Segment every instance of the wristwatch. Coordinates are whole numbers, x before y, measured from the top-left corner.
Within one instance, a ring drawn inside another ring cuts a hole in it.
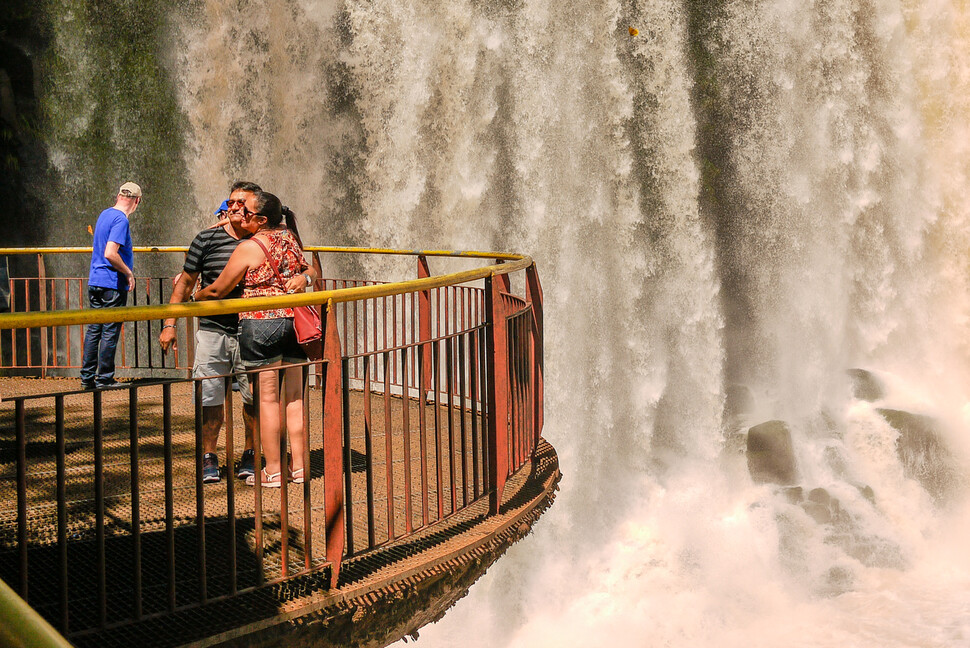
[[[307,286],[310,286],[312,284],[312,280],[309,274],[305,273],[304,274],[303,276],[305,277],[307,284]]]

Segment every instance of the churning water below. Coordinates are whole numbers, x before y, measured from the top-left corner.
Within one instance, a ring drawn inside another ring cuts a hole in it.
[[[475,0],[198,0],[172,14],[166,72],[174,82],[182,132],[175,140],[199,215],[208,213],[234,178],[252,179],[278,194],[304,219],[307,241],[380,247],[515,250],[536,258],[546,294],[546,435],[559,451],[564,478],[556,504],[441,622],[421,630],[421,646],[970,646],[970,517],[965,490],[970,463],[970,205],[970,15],[956,0],[592,0],[588,2]],[[822,488],[840,503],[840,522],[819,521],[777,487],[754,484],[745,465],[743,435],[749,426],[774,418],[790,424],[802,490]],[[898,433],[876,410],[882,406],[932,416],[953,477],[946,498],[936,498],[906,472],[894,447]],[[55,45],[83,78],[91,57],[77,55],[76,15],[67,2],[54,4]],[[855,399],[846,370],[871,370],[887,387],[875,402]],[[75,127],[97,111],[66,101],[58,107]],[[182,243],[208,216],[170,226],[170,243]],[[51,156],[64,175],[80,165],[67,148]],[[411,269],[381,264],[365,270],[388,278]]]

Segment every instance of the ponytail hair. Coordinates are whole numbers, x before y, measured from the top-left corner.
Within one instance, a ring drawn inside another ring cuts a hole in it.
[[[284,217],[286,226],[293,234],[301,248],[301,250],[304,246],[301,237],[299,233],[294,212],[288,206],[282,206],[281,210]]]

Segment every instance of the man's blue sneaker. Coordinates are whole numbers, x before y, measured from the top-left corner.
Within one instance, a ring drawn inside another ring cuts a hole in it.
[[[254,461],[254,450],[248,449],[243,452],[239,462],[237,464],[237,469],[236,476],[240,479],[245,479],[255,474]]]
[[[202,479],[203,483],[218,483],[221,479],[217,455],[214,453],[206,453],[203,455],[202,470]]]

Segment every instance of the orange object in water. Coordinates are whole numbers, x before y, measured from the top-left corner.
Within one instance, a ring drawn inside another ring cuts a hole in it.
[[[89,225],[91,224],[87,225],[87,230],[89,234],[93,235],[93,229],[91,225]]]
[[[630,26],[628,30],[631,37],[636,37],[639,33],[638,29],[634,28],[635,27]]]

